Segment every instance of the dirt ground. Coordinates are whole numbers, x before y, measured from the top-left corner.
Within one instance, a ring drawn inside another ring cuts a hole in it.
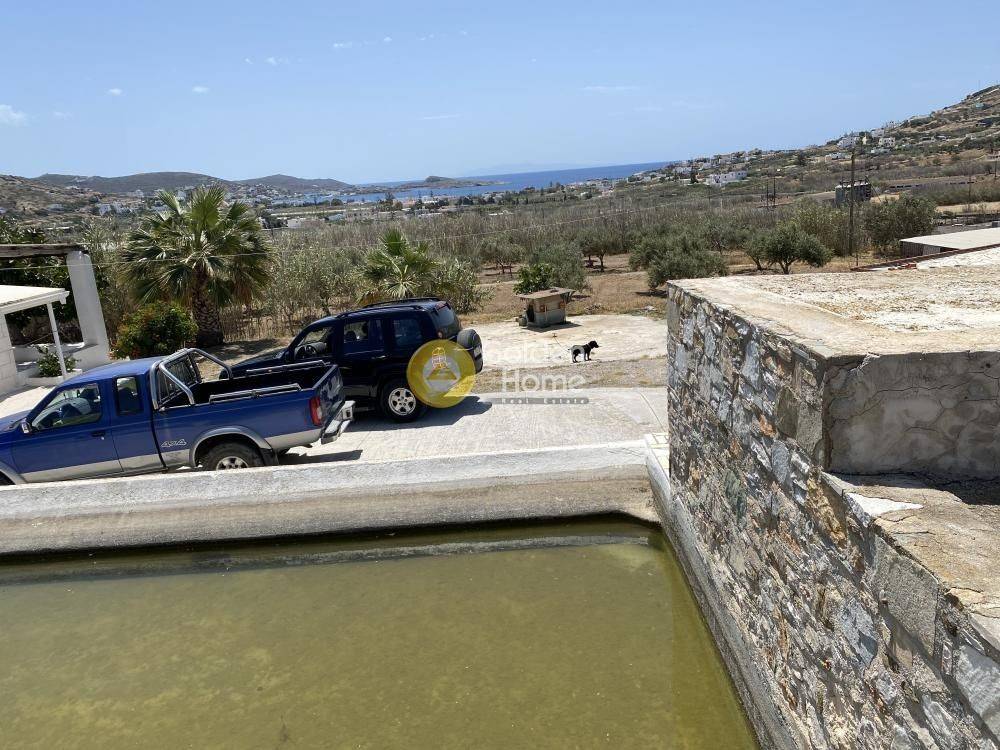
[[[571,314],[632,313],[638,312],[655,317],[665,315],[665,298],[661,293],[649,291],[645,271],[634,272],[628,269],[628,255],[608,256],[605,260],[606,269],[603,273],[598,270],[590,270],[587,277],[589,288],[579,291],[574,297],[569,308]],[[493,296],[482,310],[462,316],[464,322],[471,325],[517,318],[523,311],[524,304],[514,293],[515,281],[508,275],[502,276],[492,269],[487,269],[480,277],[484,285],[492,290]]]
[[[477,324],[477,330],[482,338],[486,368],[547,368],[572,363],[571,347],[597,341],[599,346],[591,352],[592,361],[623,361],[667,356],[667,333],[665,321],[641,315],[614,315],[571,315],[564,324],[540,329],[521,327],[511,320]]]

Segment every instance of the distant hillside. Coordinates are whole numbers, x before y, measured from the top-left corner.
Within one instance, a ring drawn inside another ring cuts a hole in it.
[[[200,173],[180,172],[151,172],[115,177],[88,176],[57,174],[45,174],[32,180],[43,185],[62,187],[77,187],[89,191],[113,194],[125,194],[140,190],[149,194],[162,190],[174,191],[188,187],[196,187],[200,185],[221,184],[226,186],[241,185],[263,185],[292,192],[307,192],[349,189],[351,185],[334,179],[303,179],[280,174],[257,178],[235,181],[230,181]]]
[[[225,182],[209,175],[185,172],[153,172],[115,177],[87,176],[55,174],[45,174],[33,180],[43,184],[64,187],[76,186],[86,190],[105,193],[124,194],[139,190],[151,193],[161,190],[177,190],[185,187],[221,183]]]
[[[0,209],[6,212],[19,213],[33,213],[45,210],[48,206],[57,204],[68,210],[84,207],[97,200],[94,194],[86,190],[40,184],[31,179],[10,175],[0,175]]]
[[[325,178],[311,179],[300,178],[281,174],[270,175],[270,176],[236,181],[245,185],[264,185],[297,193],[321,191],[341,190],[350,189],[352,185],[338,180]]]

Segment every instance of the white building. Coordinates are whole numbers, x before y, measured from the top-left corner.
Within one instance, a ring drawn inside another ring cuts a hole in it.
[[[5,315],[34,307],[46,306],[52,330],[55,352],[65,373],[64,357],[72,355],[83,370],[109,362],[109,350],[107,334],[90,256],[81,245],[0,245],[0,258],[64,257],[69,274],[70,291],[58,288],[10,286],[0,286],[0,393],[9,392],[25,384],[26,379],[33,376],[34,363],[40,354],[34,346],[12,346]],[[65,302],[71,290],[82,336],[82,342],[66,343],[60,341],[52,305]]]
[[[884,136],[879,138],[878,145],[881,148],[894,148],[896,144],[896,140],[895,137],[889,136]]]
[[[747,170],[736,170],[723,173],[715,173],[707,175],[704,180],[705,184],[715,187],[722,187],[726,185],[746,179],[748,175]]]

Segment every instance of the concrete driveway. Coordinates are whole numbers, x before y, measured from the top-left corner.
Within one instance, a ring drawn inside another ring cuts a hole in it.
[[[432,410],[415,423],[397,424],[370,413],[362,414],[335,443],[305,449],[295,449],[283,459],[283,463],[310,463],[332,461],[381,461],[613,444],[642,440],[644,434],[666,430],[667,388],[590,388],[570,391],[540,393],[527,402],[499,394],[483,394],[468,397],[461,404],[446,410]]]
[[[547,367],[571,362],[570,347],[596,340],[600,347],[592,353],[592,359],[602,361],[623,361],[667,356],[667,336],[666,321],[638,315],[582,315],[570,317],[566,324],[543,329],[521,328],[514,320],[477,325],[476,329],[483,340],[485,368]]]
[[[612,445],[642,440],[645,434],[665,431],[668,389],[661,387],[641,388],[593,388],[559,391],[544,391],[517,397],[513,394],[491,393],[469,396],[460,404],[449,409],[432,409],[415,423],[399,424],[385,419],[373,412],[359,413],[357,419],[338,440],[331,444],[294,449],[281,460],[283,464],[321,463],[335,461],[383,462],[407,459],[532,451],[541,449]],[[35,388],[17,392],[0,401],[0,416],[31,408],[48,392],[48,388]]]

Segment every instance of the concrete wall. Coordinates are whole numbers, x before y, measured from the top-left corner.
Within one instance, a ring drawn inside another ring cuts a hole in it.
[[[14,351],[11,341],[5,317],[0,314],[0,394],[8,393],[16,389],[19,385]]]
[[[909,454],[934,467],[976,468],[990,446],[984,434],[995,413],[995,383],[983,374],[993,359],[971,355],[957,362],[929,357],[914,371],[896,361],[821,355],[722,306],[672,286],[669,309],[669,443],[653,449],[651,476],[664,526],[678,552],[765,745],[783,747],[852,748],[997,748],[1000,731],[1000,670],[997,647],[972,626],[969,613],[938,579],[896,544],[872,511],[825,470],[832,464],[840,468],[901,466]],[[910,422],[934,423],[942,436],[907,437]],[[904,515],[910,504],[885,501],[878,508]],[[942,388],[929,388],[919,379],[950,374]],[[956,447],[972,441],[974,458],[956,457]],[[973,435],[964,436],[958,424],[963,414],[971,420]],[[892,416],[911,404],[920,405],[915,413]],[[970,413],[968,403],[986,405],[982,412]]]
[[[825,466],[834,471],[855,474],[919,472],[958,477],[993,477],[1000,474],[1000,352],[958,352],[938,353],[918,352],[902,355],[868,355],[859,360],[829,366],[824,397]]]

